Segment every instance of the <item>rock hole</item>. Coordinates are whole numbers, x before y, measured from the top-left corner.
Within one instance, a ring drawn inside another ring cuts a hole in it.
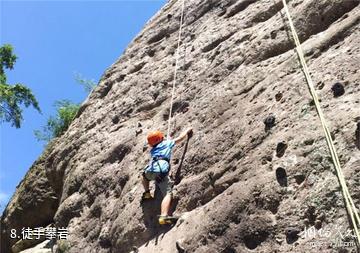
[[[129,70],[129,74],[135,73],[141,70],[146,64],[146,62],[142,62],[138,64],[136,64]]]
[[[186,253],[186,251],[184,247],[183,247],[179,241],[176,241],[176,248],[178,253]]]
[[[275,39],[277,35],[277,31],[273,31],[270,33],[271,39]]]
[[[188,111],[190,103],[186,101],[175,101],[172,108],[172,115],[173,117],[176,113],[180,113],[180,112],[184,113]],[[163,119],[166,120],[168,119],[169,115],[169,109],[167,109],[165,113],[163,115]]]
[[[269,155],[265,155],[267,156],[263,156],[261,160],[261,164],[266,165],[264,164],[268,164],[267,163],[272,161],[272,157]]]
[[[155,50],[151,49],[147,52],[147,54],[149,57],[153,57],[155,54]]]
[[[298,236],[300,232],[300,230],[296,228],[288,228],[286,231],[286,242],[289,244],[291,244],[298,240],[299,236]]]
[[[80,116],[85,110],[89,105],[90,104],[86,102],[82,104],[78,110],[78,111],[75,116],[75,118],[81,117]]]
[[[223,253],[236,253],[236,251],[233,247],[229,246],[225,248],[222,252]]]
[[[149,39],[147,43],[150,44],[157,42],[163,39],[169,32],[169,30],[167,29],[161,29],[159,32]]]
[[[139,135],[144,131],[142,129],[137,129],[135,133],[137,137]]]
[[[316,229],[319,229],[317,230],[321,229],[322,225],[322,221],[320,220],[316,220],[315,223],[315,225],[314,225]]]
[[[322,90],[325,85],[325,83],[321,81],[320,80],[317,84],[317,88],[320,90]]]
[[[307,208],[307,209],[304,216],[305,217],[307,218],[309,224],[314,225],[316,220],[316,209],[314,205],[309,205]]]
[[[334,84],[331,89],[333,93],[334,97],[338,97],[344,94],[345,92],[344,86],[340,83],[338,82]]]
[[[99,94],[99,98],[103,98],[109,93],[113,86],[113,82],[105,82],[103,85],[99,86],[98,92]]]
[[[202,48],[202,52],[208,52],[214,49],[223,42],[230,38],[234,33],[230,33],[226,35],[223,35],[217,38]]]
[[[234,160],[240,160],[244,155],[244,154],[243,150],[239,149],[241,150],[237,150],[234,154],[233,153],[227,161],[230,162]]]
[[[101,238],[103,237],[99,238],[99,245],[103,248],[110,248],[112,246],[111,242],[109,238]]]
[[[236,62],[234,62],[230,64],[225,67],[230,71],[233,71],[237,69],[238,68],[240,64]]]
[[[277,214],[280,203],[280,201],[275,199],[273,200],[269,203],[268,209],[274,214]]]
[[[153,100],[156,100],[160,94],[160,91],[158,90],[156,90],[152,95]]]
[[[114,125],[115,124],[119,123],[120,119],[118,115],[114,115],[116,116],[112,117],[112,121]]]
[[[132,249],[132,253],[139,253],[139,249],[135,246],[133,246]]]
[[[120,82],[124,80],[126,76],[125,74],[122,74],[118,76],[115,80],[116,82]]]
[[[130,108],[123,113],[127,116],[128,116],[133,112],[133,108]]]
[[[335,141],[336,137],[335,132],[331,132],[330,134],[333,141]]]
[[[267,239],[268,235],[268,233],[264,231],[260,232],[256,232],[253,234],[247,235],[244,237],[244,241],[245,245],[247,248],[252,250],[258,247],[261,243]]]
[[[308,50],[306,53],[305,51],[305,56],[308,57],[309,57],[314,54],[314,50],[312,49]]]
[[[226,18],[229,18],[244,10],[252,3],[256,2],[256,0],[248,0],[244,1],[240,1],[235,5],[230,8],[228,14],[227,13]]]
[[[167,14],[167,18],[169,22],[172,18],[173,17],[172,14]]]
[[[288,185],[287,178],[287,174],[285,169],[281,167],[280,167],[276,169],[276,178],[278,182],[281,185],[279,186],[286,187]]]
[[[265,125],[265,131],[266,131],[270,130],[274,125],[275,127],[275,122],[276,120],[274,115],[268,115],[270,116],[266,117],[264,121],[263,121]]]
[[[299,185],[305,180],[306,176],[302,174],[298,174],[294,176],[296,183]]]
[[[308,139],[304,141],[304,144],[307,145],[313,145],[315,140],[313,139]]]
[[[275,96],[275,100],[278,101],[280,101],[282,99],[283,95],[281,92],[278,92]]]
[[[276,150],[276,156],[280,158],[281,157],[283,156],[288,146],[286,142],[282,141],[283,142],[279,142],[277,145]]]

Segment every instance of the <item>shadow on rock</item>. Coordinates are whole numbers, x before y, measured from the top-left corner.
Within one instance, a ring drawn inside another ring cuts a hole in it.
[[[159,239],[163,238],[163,236],[174,226],[166,225],[160,225],[158,222],[158,215],[160,215],[161,202],[163,198],[162,194],[158,187],[156,187],[154,195],[154,199],[146,201],[144,201],[141,205],[142,210],[143,214],[143,221],[148,233],[149,237],[149,239],[145,245],[146,246],[148,245],[150,241],[154,240],[155,245],[157,245]]]

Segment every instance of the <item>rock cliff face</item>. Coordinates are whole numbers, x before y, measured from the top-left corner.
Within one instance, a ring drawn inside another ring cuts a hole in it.
[[[146,25],[120,58],[104,74],[98,86],[83,104],[74,122],[62,137],[54,141],[40,160],[30,170],[10,202],[2,217],[2,252],[8,252],[14,241],[8,241],[8,228],[47,225],[54,221],[57,227],[68,227],[70,252],[126,253],[131,252],[223,252],[339,252],[339,248],[329,243],[340,238],[338,231],[345,233],[349,226],[342,197],[323,133],[296,55],[281,0],[186,0],[185,14],[179,73],[174,104],[173,137],[189,126],[193,126],[194,132],[181,166],[180,182],[174,188],[173,214],[183,215],[174,227],[159,227],[156,216],[159,212],[160,195],[152,203],[139,204],[142,191],[140,173],[149,158],[145,137],[148,130],[159,129],[165,131],[169,112],[175,54],[178,36],[181,1],[171,0]],[[357,123],[360,119],[360,23],[360,8],[358,0],[291,0],[289,5],[324,112],[333,135],[350,191],[358,207],[360,200],[360,151],[357,145]],[[178,146],[173,156],[172,173],[178,171],[185,146]],[[311,226],[328,231],[327,236],[307,237],[301,233]],[[46,212],[34,217],[32,205],[46,205]],[[347,253],[356,248],[347,245]]]
[[[24,178],[17,187],[15,192],[1,217],[1,252],[11,252],[9,247],[16,243],[17,239],[10,239],[11,229],[15,229],[19,233],[21,232],[22,228],[27,227],[33,228],[42,226],[45,227],[49,224],[53,223],[53,218],[58,206],[59,201],[57,195],[52,189],[46,176],[45,161],[51,149],[51,143],[47,149],[32,166],[27,173]],[[28,241],[27,244],[32,245],[36,244],[36,241]]]

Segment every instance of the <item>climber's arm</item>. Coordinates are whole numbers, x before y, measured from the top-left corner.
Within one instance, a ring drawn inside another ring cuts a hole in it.
[[[177,144],[178,144],[182,142],[187,136],[190,137],[191,137],[193,131],[191,127],[190,127],[176,138],[174,140],[176,145]]]

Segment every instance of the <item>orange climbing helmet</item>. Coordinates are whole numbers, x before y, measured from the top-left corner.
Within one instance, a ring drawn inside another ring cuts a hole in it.
[[[149,133],[147,137],[148,144],[151,146],[154,146],[161,142],[164,138],[164,134],[160,131],[153,131]]]

